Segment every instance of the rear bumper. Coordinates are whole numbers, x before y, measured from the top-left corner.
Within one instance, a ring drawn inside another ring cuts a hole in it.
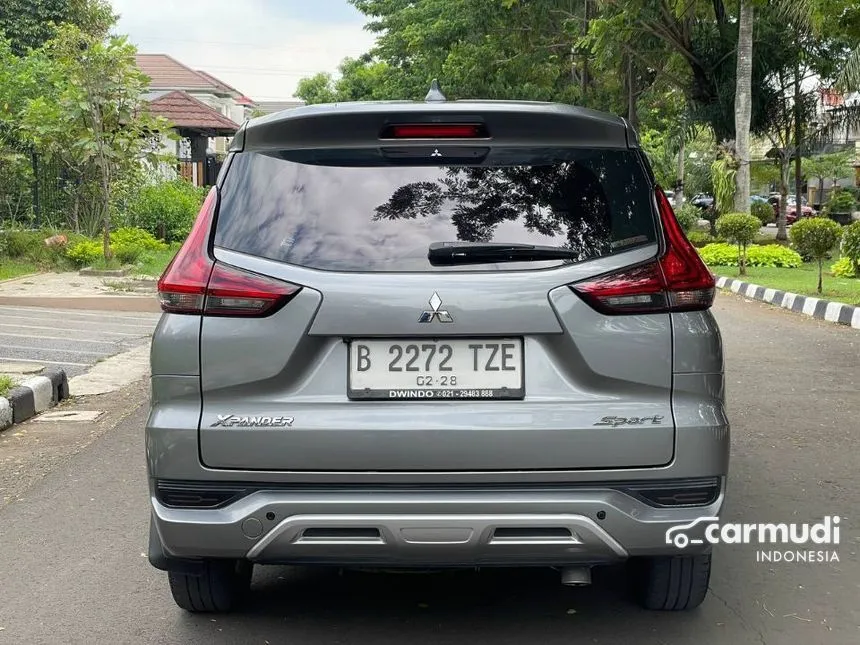
[[[581,490],[498,490],[442,491],[402,490],[346,491],[259,490],[220,509],[171,509],[152,497],[153,539],[158,541],[156,550],[169,559],[242,558],[261,563],[405,566],[545,566],[610,563],[634,556],[698,553],[709,549],[709,544],[691,544],[682,550],[666,542],[667,529],[703,517],[718,516],[724,500],[723,486],[717,499],[708,506],[657,508],[619,490],[598,487]],[[702,526],[685,531],[692,538],[701,537]]]

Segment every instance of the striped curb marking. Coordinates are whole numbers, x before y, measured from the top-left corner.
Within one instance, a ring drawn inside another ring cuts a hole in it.
[[[0,430],[6,429],[14,423],[19,423],[32,417],[36,414],[46,410],[69,396],[68,382],[65,372],[58,368],[50,368],[43,371],[40,375],[29,378],[10,390],[6,397],[0,397]]]
[[[765,302],[818,319],[849,326],[860,329],[860,308],[840,302],[824,300],[748,283],[732,278],[719,276],[716,281],[717,287],[729,290],[744,297]]]

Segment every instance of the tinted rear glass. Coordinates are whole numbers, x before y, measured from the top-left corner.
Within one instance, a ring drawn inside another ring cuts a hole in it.
[[[576,252],[578,262],[623,251],[655,241],[652,195],[641,166],[632,152],[609,150],[543,150],[530,152],[494,150],[478,165],[426,165],[407,165],[409,160],[386,161],[376,152],[308,157],[310,153],[241,153],[233,159],[223,185],[215,239],[216,246],[305,267],[341,271],[431,271],[518,270],[544,268],[563,264],[560,260],[435,268],[426,258],[430,243],[460,241],[538,244],[568,248]]]

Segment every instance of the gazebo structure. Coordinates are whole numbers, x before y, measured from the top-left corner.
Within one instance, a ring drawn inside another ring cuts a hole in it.
[[[204,186],[213,184],[220,165],[216,160],[214,154],[208,154],[209,140],[214,137],[231,137],[238,131],[239,125],[184,91],[180,90],[152,93],[148,98],[150,114],[163,117],[171,123],[180,140],[176,145],[176,154],[181,175],[195,185]]]

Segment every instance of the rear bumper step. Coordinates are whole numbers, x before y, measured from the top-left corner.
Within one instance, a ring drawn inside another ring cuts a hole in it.
[[[477,562],[489,562],[510,559],[529,554],[539,547],[542,557],[568,558],[577,553],[588,559],[607,561],[627,558],[626,550],[594,521],[581,515],[296,515],[283,520],[248,551],[246,557],[253,561],[290,561],[338,557],[338,550],[362,559],[375,558],[374,550],[384,550],[386,559],[396,558],[401,553],[404,560],[419,559],[426,562],[461,562],[464,558]]]
[[[722,492],[709,506],[683,507],[656,507],[631,494],[608,488],[542,488],[529,489],[437,489],[389,490],[301,489],[261,490],[249,494],[222,508],[169,508],[154,495],[151,500],[157,538],[166,559],[242,558],[261,563],[405,566],[564,566],[601,564],[639,555],[662,555],[678,553],[678,548],[666,541],[667,529],[704,517],[718,516],[723,500]],[[710,545],[692,542],[683,553],[707,550]],[[690,529],[690,538],[698,538],[697,529]]]

